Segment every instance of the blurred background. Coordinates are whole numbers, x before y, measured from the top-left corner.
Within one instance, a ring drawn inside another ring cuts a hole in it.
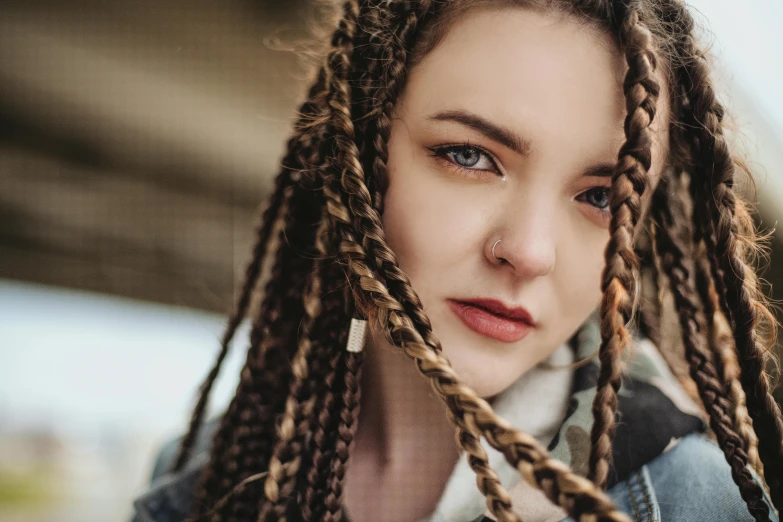
[[[83,0],[55,1],[0,1],[0,519],[6,522],[121,521],[129,519],[131,499],[142,492],[151,472],[153,449],[185,427],[197,388],[215,356],[223,324],[248,255],[257,207],[271,186],[295,108],[309,76],[304,60],[294,51],[326,14],[307,0]],[[739,9],[731,0],[692,0],[713,32],[705,35],[720,63],[719,84],[742,132],[737,144],[749,159],[759,187],[759,218],[764,226],[772,228],[783,215],[783,81],[779,67],[772,66],[783,54],[783,6],[775,0],[750,0]],[[239,346],[223,371],[212,404],[212,411],[222,410],[233,390],[243,357]],[[774,234],[772,260],[765,276],[780,294],[783,287],[783,232]]]

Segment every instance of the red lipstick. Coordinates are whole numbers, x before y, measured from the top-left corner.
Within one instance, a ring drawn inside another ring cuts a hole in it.
[[[511,307],[498,300],[488,299],[453,300],[449,298],[448,303],[453,312],[457,315],[468,328],[480,334],[508,343],[517,342],[526,336],[535,326],[530,313],[522,307]]]

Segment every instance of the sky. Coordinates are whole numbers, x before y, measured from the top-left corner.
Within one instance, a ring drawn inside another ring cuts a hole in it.
[[[29,428],[53,431],[58,434],[81,436],[113,429],[147,432],[176,431],[184,428],[197,389],[216,356],[225,318],[219,315],[101,295],[4,280],[0,281],[0,430]],[[242,348],[230,355],[215,392],[212,409],[226,405],[233,392],[244,357]],[[248,335],[244,328],[236,335],[242,345]]]

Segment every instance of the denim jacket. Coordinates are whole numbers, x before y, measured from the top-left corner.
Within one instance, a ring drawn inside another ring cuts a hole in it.
[[[632,355],[626,365],[618,398],[618,423],[613,445],[613,461],[607,493],[619,508],[637,522],[750,522],[754,520],[731,477],[730,468],[717,444],[707,437],[705,419],[673,376],[653,345],[647,339],[635,339]],[[134,502],[135,512],[132,522],[184,522],[196,489],[200,472],[208,464],[210,443],[220,418],[206,422],[197,440],[192,457],[182,470],[173,474],[168,472],[177,451],[179,440],[169,441],[162,449],[156,461],[149,490]],[[548,447],[551,456],[569,465],[577,473],[586,475],[590,444],[591,410],[599,364],[594,360],[574,372],[572,388],[565,417]],[[582,331],[576,354],[581,359],[595,352],[600,342],[597,323],[588,321]],[[492,520],[487,513],[478,515],[468,514],[453,522],[487,522]],[[770,501],[765,490],[765,499],[770,508],[770,520],[780,522]],[[525,522],[545,522],[527,518]],[[569,517],[559,522],[573,522]]]

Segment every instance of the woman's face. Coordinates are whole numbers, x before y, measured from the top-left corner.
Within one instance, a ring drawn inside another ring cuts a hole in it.
[[[600,282],[610,217],[607,202],[610,176],[624,138],[625,101],[621,85],[626,63],[608,36],[568,19],[520,9],[470,11],[453,25],[443,41],[414,67],[397,105],[388,149],[389,182],[382,219],[389,243],[420,297],[446,355],[464,381],[483,397],[494,396],[566,341],[601,301]],[[660,172],[667,136],[659,132],[654,142],[652,175]],[[515,319],[503,318],[496,308],[498,303],[515,310]],[[666,129],[664,111],[659,109],[653,129]]]

